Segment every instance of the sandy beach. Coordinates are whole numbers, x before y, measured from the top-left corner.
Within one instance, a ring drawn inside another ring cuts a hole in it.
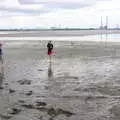
[[[46,45],[48,41],[3,41],[3,62],[4,73],[1,73],[0,86],[0,120],[7,120],[5,119],[14,120],[120,120],[120,76],[119,72],[120,70],[119,66],[120,62],[120,43],[110,43],[100,42],[102,43],[94,42],[71,42],[65,41],[63,42],[57,41],[53,43],[55,47],[54,50],[56,53],[52,58],[51,63],[47,54]]]

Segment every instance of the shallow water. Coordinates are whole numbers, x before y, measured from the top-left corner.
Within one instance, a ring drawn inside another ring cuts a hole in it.
[[[50,40],[55,41],[86,41],[103,42],[120,42],[120,30],[42,30],[38,31],[0,31],[0,40],[2,41],[6,40],[11,41],[16,41],[14,40],[21,41],[21,40],[28,41],[44,41],[42,40],[46,41]]]
[[[107,43],[85,42],[60,42],[58,41],[54,42],[55,49],[56,55],[52,56],[52,60],[50,61],[47,55],[46,47],[47,41],[43,41],[23,42],[25,41],[18,42],[14,41],[9,44],[8,45],[8,41],[4,41],[3,51],[4,51],[3,57],[4,65],[4,74],[2,74],[0,85],[4,89],[0,89],[0,118],[4,120],[4,119],[17,120],[55,120],[119,120],[120,118],[120,76],[119,72],[120,70],[119,66],[120,62],[120,45],[118,44]],[[38,105],[36,105],[36,102],[45,102]],[[19,110],[13,111],[12,107]]]

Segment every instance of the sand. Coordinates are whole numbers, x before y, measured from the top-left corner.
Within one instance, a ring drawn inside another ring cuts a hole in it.
[[[69,41],[60,42],[58,41],[54,43],[56,55],[52,56],[51,63],[47,54],[46,45],[48,41],[3,41],[3,49],[4,73],[1,74],[0,88],[0,120],[8,119],[11,120],[120,120],[120,73],[119,75],[120,67],[119,69],[120,61],[120,43],[90,42],[67,42]]]

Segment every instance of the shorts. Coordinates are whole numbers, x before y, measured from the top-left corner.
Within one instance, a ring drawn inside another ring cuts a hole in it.
[[[57,53],[55,52],[48,52],[48,54],[49,56],[54,55]]]
[[[52,54],[51,50],[49,53],[48,51],[48,55],[52,55]]]

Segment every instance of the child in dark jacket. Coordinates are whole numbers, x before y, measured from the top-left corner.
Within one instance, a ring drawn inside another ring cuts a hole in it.
[[[50,40],[47,45],[48,51],[48,55],[52,55],[53,51],[52,53],[53,47],[53,45]]]

